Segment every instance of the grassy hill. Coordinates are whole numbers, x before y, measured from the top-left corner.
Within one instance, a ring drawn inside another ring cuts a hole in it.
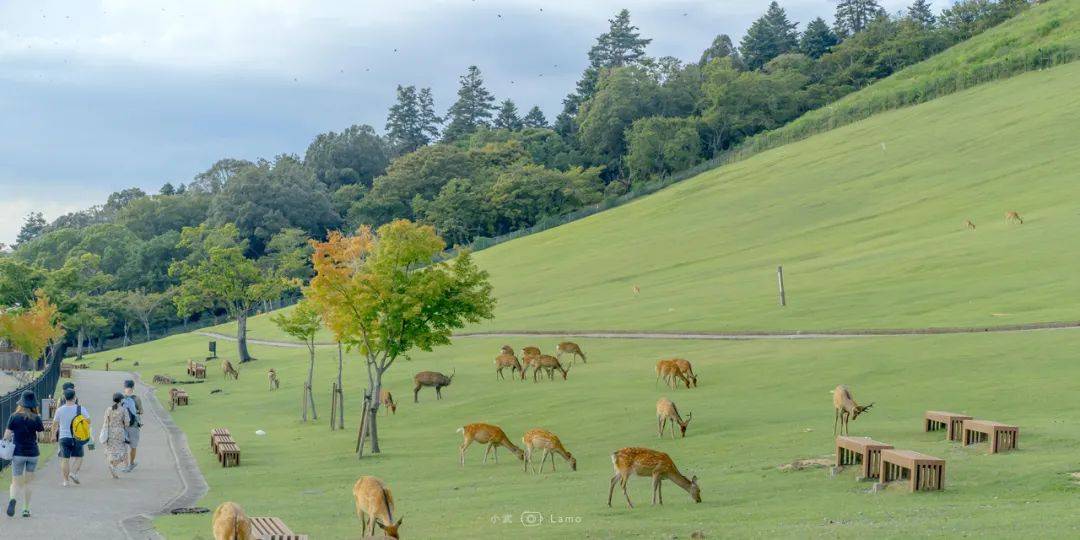
[[[472,338],[394,366],[386,382],[400,404],[396,415],[379,420],[385,454],[355,460],[356,410],[366,376],[354,354],[346,359],[347,430],[330,432],[325,422],[337,351],[320,350],[315,386],[323,418],[303,426],[297,418],[307,355],[303,350],[252,346],[258,361],[241,366],[240,381],[225,381],[213,365],[208,384],[192,386],[192,405],[174,411],[212,488],[201,506],[235,499],[256,515],[275,515],[314,538],[359,538],[350,487],[360,474],[380,475],[393,487],[407,538],[686,538],[697,530],[710,537],[997,536],[1026,527],[1048,537],[1076,536],[1076,526],[1068,519],[1080,487],[1075,478],[1080,404],[1067,398],[1080,371],[1071,354],[1078,330],[1000,334],[757,341],[581,340],[590,362],[573,367],[567,382],[496,381],[491,362],[500,344],[552,346],[551,340]],[[1080,150],[1073,142],[1080,119],[1080,62],[976,87],[914,107],[888,112],[712,171],[620,208],[478,253],[478,262],[490,271],[501,304],[486,330],[595,329],[679,330],[802,329],[984,325],[1079,318],[1074,307],[1080,284],[1071,275],[1080,257],[1072,247],[1080,218],[1075,206]],[[822,468],[784,472],[778,467],[802,458],[827,458],[833,451],[831,388],[849,383],[858,399],[876,407],[851,425],[853,432],[947,459],[945,492],[911,495],[895,489],[871,495],[850,469],[830,478]],[[504,451],[499,464],[480,465],[483,449],[473,445],[464,468],[457,466],[458,426],[478,420],[500,424],[515,442],[528,428],[545,427],[559,434],[579,461],[579,471],[530,476]],[[680,489],[666,483],[664,507],[649,507],[648,479],[634,478],[630,491],[639,508],[606,507],[611,452],[623,446],[646,446],[669,452],[683,471],[700,477],[704,502],[694,505]],[[1020,450],[990,457],[984,447],[964,448],[920,427],[926,409],[956,410],[1021,426]],[[161,373],[183,378],[185,359],[204,355],[206,337],[183,335],[129,348],[118,354],[139,363],[144,380]],[[702,382],[698,389],[670,391],[654,384],[654,362],[673,355],[692,359]],[[653,404],[664,394],[695,416],[686,439],[657,439]],[[222,470],[202,442],[210,427],[230,427],[244,451],[244,466]],[[411,375],[426,368],[458,374],[440,402],[425,390],[418,405],[411,402]],[[209,518],[189,515],[163,517],[154,522],[168,538],[209,538]],[[789,307],[776,304],[775,269],[786,268]],[[281,337],[264,316],[252,321],[253,339]],[[542,512],[546,524],[525,529],[517,518],[529,511]],[[279,392],[266,390],[265,370],[274,367],[284,382]],[[1024,215],[1024,225],[1003,223],[1009,209]],[[1038,7],[1016,25],[1052,11]],[[96,364],[117,355],[112,351],[89,359]],[[508,514],[512,524],[491,523]]]

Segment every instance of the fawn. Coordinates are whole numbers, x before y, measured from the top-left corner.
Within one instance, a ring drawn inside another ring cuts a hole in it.
[[[834,435],[837,435],[837,421],[840,425],[840,434],[849,433],[848,424],[849,420],[854,420],[862,413],[869,410],[874,404],[873,402],[866,406],[860,406],[854,400],[850,391],[846,385],[838,385],[833,392],[833,402],[835,411],[834,426]]]
[[[610,507],[613,494],[616,483],[620,483],[629,507],[633,508],[627,489],[629,479],[632,475],[652,477],[653,504],[659,503],[663,505],[661,486],[663,480],[668,479],[689,493],[692,499],[697,503],[701,502],[700,490],[696,475],[689,479],[680,473],[668,454],[650,449],[631,447],[627,447],[614,452],[611,457],[614,468],[614,474],[610,484],[608,506]]]
[[[678,425],[681,431],[681,435],[685,438],[687,427],[692,418],[692,412],[688,414],[687,418],[683,421],[674,403],[666,397],[661,397],[656,404],[656,410],[658,425],[658,434],[662,439],[664,430],[668,422],[671,421],[671,435],[674,440],[675,436],[675,425]]]
[[[362,534],[374,536],[376,524],[382,529],[385,535],[391,538],[399,538],[398,530],[402,523],[403,518],[399,517],[394,522],[395,503],[391,491],[381,479],[371,476],[361,476],[354,485],[353,490],[357,514],[361,521],[362,527]]]
[[[465,451],[474,441],[488,446],[485,452],[483,463],[486,463],[489,454],[494,450],[494,459],[497,464],[497,450],[499,446],[504,446],[514,453],[518,458],[524,460],[524,451],[512,443],[500,427],[484,423],[471,423],[457,429],[458,434],[462,432],[464,439],[459,449],[460,466],[464,466]]]
[[[571,354],[571,364],[575,361],[577,357],[580,357],[585,364],[586,358],[584,353],[576,343],[570,342],[561,342],[556,347],[556,357],[561,360],[561,356],[564,354]]]
[[[501,353],[495,358],[495,365],[498,379],[505,380],[503,373],[504,368],[511,368],[511,377],[513,377],[515,370],[524,373],[522,365],[518,360],[511,347],[504,345],[501,350]]]
[[[396,415],[396,404],[394,401],[390,392],[384,388],[381,388],[379,395],[380,403],[384,406],[386,410],[388,415],[392,413]]]
[[[231,363],[228,359],[222,359],[222,364],[221,364],[224,375],[226,379],[231,375],[234,379],[234,380],[238,380],[238,372]]]
[[[250,520],[239,505],[229,500],[220,504],[213,513],[212,528],[215,540],[254,540]]]
[[[526,473],[528,472],[531,462],[532,453],[534,449],[543,449],[542,459],[538,473],[542,473],[546,458],[551,457],[552,472],[556,472],[554,454],[559,454],[570,464],[571,470],[577,471],[577,460],[565,448],[558,437],[549,431],[537,428],[527,431],[522,439],[525,450],[524,460]]]
[[[278,377],[276,370],[273,368],[268,369],[268,377],[269,389],[272,391],[279,388],[280,383]]]
[[[545,370],[549,376],[549,380],[553,380],[554,371],[558,370],[562,375],[564,380],[566,380],[570,366],[565,367],[561,365],[558,359],[549,355],[541,355],[532,359],[534,367],[534,382],[538,382],[538,375],[541,369]],[[523,376],[524,379],[524,371]]]

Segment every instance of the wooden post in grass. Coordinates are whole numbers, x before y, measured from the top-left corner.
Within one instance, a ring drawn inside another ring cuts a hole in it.
[[[372,401],[370,393],[365,390],[361,418],[358,433],[358,438],[356,446],[356,451],[358,458],[362,458],[364,449],[364,444],[368,434],[368,419]]]
[[[777,271],[779,291],[779,296],[780,306],[782,307],[786,306],[786,301],[784,284],[783,271],[782,266],[778,266]]]

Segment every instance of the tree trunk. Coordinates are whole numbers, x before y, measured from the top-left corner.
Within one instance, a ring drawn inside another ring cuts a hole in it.
[[[241,363],[249,362],[252,359],[248,351],[246,340],[247,322],[247,311],[241,311],[237,317],[237,341],[239,358]]]
[[[83,354],[84,330],[80,328],[77,333],[76,356],[76,360],[82,360]]]
[[[382,371],[376,367],[372,366],[374,370],[374,382],[370,409],[364,413],[368,414],[368,433],[371,443],[371,453],[376,454],[380,453],[378,434],[377,427],[378,410],[381,400],[380,401]]]
[[[317,420],[317,414],[313,397],[312,387],[313,383],[313,374],[315,362],[315,354],[316,354],[314,345],[313,343],[309,345],[310,358],[309,365],[309,371],[305,389],[304,404],[304,413],[303,420],[307,422],[307,411],[309,404],[310,406],[313,420]]]
[[[124,332],[122,346],[126,346],[130,344],[130,323],[125,321],[123,326]]]
[[[151,339],[150,332],[150,328],[149,319],[143,320],[143,324],[145,332],[146,339],[147,343]],[[186,326],[186,318],[185,320],[185,328]]]
[[[344,416],[343,393],[342,378],[343,364],[343,350],[342,345],[339,341],[339,361],[337,377],[337,386],[339,394],[337,414],[338,420],[338,427],[344,429],[344,421],[343,416]]]

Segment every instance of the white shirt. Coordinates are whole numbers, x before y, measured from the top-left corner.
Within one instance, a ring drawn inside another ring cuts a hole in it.
[[[54,416],[54,420],[59,428],[59,438],[73,438],[71,431],[71,423],[80,412],[89,419],[89,413],[81,405],[71,404],[65,404],[58,408]]]

